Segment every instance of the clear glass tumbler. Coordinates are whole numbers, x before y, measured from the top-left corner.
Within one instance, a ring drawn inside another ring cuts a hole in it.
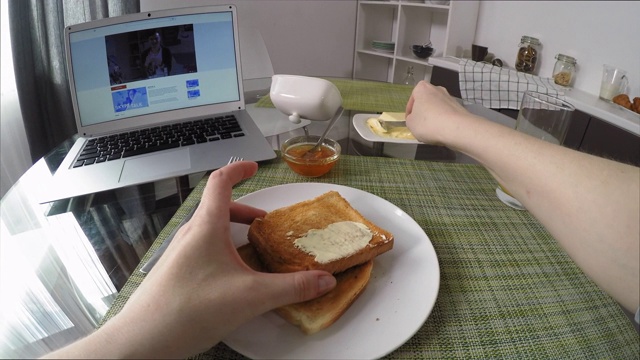
[[[575,109],[573,105],[561,99],[545,94],[528,91],[524,93],[516,123],[516,130],[557,145],[562,145],[566,136],[570,122],[571,116]],[[525,209],[521,203],[516,199],[502,186],[498,185],[496,189],[496,193],[499,199],[504,203],[516,209],[521,210]]]

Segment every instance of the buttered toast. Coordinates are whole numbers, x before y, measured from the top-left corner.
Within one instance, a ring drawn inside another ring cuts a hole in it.
[[[362,264],[391,249],[394,241],[393,235],[388,231],[381,228],[364,217],[355,209],[336,191],[330,191],[315,198],[271,211],[265,217],[254,220],[248,231],[248,239],[258,253],[259,258],[270,272],[290,272],[315,269],[322,270],[335,274],[357,265]]]
[[[369,261],[335,275],[337,282],[335,288],[319,298],[295,304],[288,305],[275,309],[276,313],[288,322],[296,326],[308,336],[328,327],[338,320],[364,290],[370,278],[373,265],[373,261]],[[237,249],[240,256],[246,264],[256,271],[267,271],[261,262],[255,250],[251,244],[245,244]]]

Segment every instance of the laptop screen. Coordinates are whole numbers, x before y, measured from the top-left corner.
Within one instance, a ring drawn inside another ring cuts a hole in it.
[[[91,126],[102,123],[176,110],[209,105],[240,101],[241,97],[236,52],[236,44],[233,11],[224,11],[155,17],[144,18],[133,21],[112,20],[113,24],[69,32],[68,41],[72,87],[81,126]]]

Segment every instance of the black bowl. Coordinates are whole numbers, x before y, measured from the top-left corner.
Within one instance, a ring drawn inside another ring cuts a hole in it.
[[[433,54],[435,49],[429,46],[417,45],[413,45],[412,48],[413,53],[418,57],[423,59],[427,58]]]

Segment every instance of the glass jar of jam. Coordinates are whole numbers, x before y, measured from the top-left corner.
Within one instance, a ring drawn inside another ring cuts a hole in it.
[[[537,63],[541,46],[541,42],[536,38],[528,36],[522,36],[519,46],[517,57],[515,65],[516,70],[522,72],[531,74],[535,73]]]
[[[557,54],[555,58],[557,60],[555,64],[552,77],[553,77],[555,83],[559,85],[568,87],[571,86],[574,78],[575,71],[576,59],[570,56],[562,54]]]

